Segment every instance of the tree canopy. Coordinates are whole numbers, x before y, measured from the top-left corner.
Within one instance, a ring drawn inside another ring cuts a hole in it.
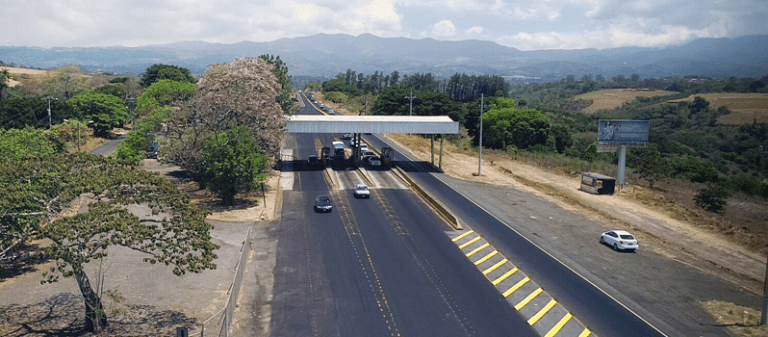
[[[282,137],[282,130],[286,122],[283,111],[277,100],[281,92],[281,87],[271,70],[272,66],[262,59],[241,59],[225,64],[217,64],[210,66],[198,83],[199,91],[182,109],[172,115],[168,124],[168,143],[164,152],[165,159],[191,172],[193,176],[199,179],[203,176],[203,168],[200,164],[204,152],[202,140],[212,135],[242,126],[247,128],[261,151],[269,158],[276,156]]]
[[[485,113],[483,121],[484,135],[484,145],[492,148],[505,149],[508,145],[513,145],[520,149],[524,149],[537,144],[545,144],[548,135],[549,123],[549,119],[540,112],[533,109],[524,109],[503,108],[499,109],[492,109]]]
[[[160,80],[166,79],[176,81],[187,82],[195,84],[198,80],[192,75],[188,69],[173,65],[155,64],[148,68],[142,76],[141,80],[142,86],[147,87]]]
[[[226,206],[233,204],[235,195],[240,192],[246,192],[256,187],[258,182],[265,180],[264,170],[268,169],[269,159],[261,154],[259,149],[248,128],[242,126],[217,134],[211,135],[203,141],[203,156],[201,162],[204,171],[203,178],[206,182],[209,189],[219,195]]]
[[[177,275],[216,267],[212,262],[216,257],[214,250],[218,248],[211,240],[210,233],[211,226],[205,222],[206,213],[190,206],[188,197],[167,179],[108,158],[85,154],[54,154],[17,160],[9,160],[0,165],[0,184],[5,196],[0,199],[0,222],[4,240],[9,236],[32,236],[52,240],[45,253],[56,263],[46,275],[45,282],[56,282],[60,276],[74,277],[84,298],[86,307],[86,330],[97,332],[106,325],[100,298],[91,286],[83,267],[89,261],[106,257],[108,246],[121,245],[148,254],[144,262],[172,265]],[[87,210],[82,209],[73,216],[62,215],[75,199],[86,200]],[[138,206],[146,211],[135,211]]]
[[[197,91],[197,86],[193,83],[182,81],[178,81],[166,79],[162,79],[155,82],[147,88],[143,94],[156,100],[158,104],[165,106],[178,101],[185,101],[191,98]]]
[[[78,95],[67,101],[67,104],[75,111],[75,115],[84,120],[93,120],[93,128],[98,135],[106,135],[113,128],[121,126],[131,118],[128,111],[122,99],[109,95],[91,92]]]

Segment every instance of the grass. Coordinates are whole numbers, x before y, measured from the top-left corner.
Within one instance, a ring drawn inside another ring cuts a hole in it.
[[[624,104],[632,101],[638,97],[645,97],[666,96],[675,94],[677,92],[657,90],[631,89],[609,89],[605,90],[595,91],[576,96],[573,98],[584,100],[593,100],[592,104],[583,111],[586,113],[591,114],[601,110],[610,110],[619,107]]]
[[[710,93],[694,95],[684,99],[668,101],[669,103],[692,102],[695,96],[700,96],[710,103],[710,109],[716,109],[723,106],[729,109],[731,113],[718,118],[718,124],[725,125],[738,125],[751,124],[756,121],[758,123],[768,123],[768,94],[762,93]]]
[[[749,337],[768,336],[768,326],[760,326],[760,311],[755,309],[743,307],[731,303],[720,301],[706,301],[699,304],[708,314],[715,318],[717,323],[728,328],[731,333],[737,336]]]

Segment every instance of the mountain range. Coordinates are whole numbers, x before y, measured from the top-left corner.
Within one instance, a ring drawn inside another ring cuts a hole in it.
[[[440,41],[432,39],[382,38],[367,34],[356,36],[319,34],[314,36],[281,39],[269,42],[244,42],[226,44],[191,41],[135,47],[40,48],[36,47],[0,46],[0,62],[33,68],[46,69],[75,64],[87,71],[140,74],[153,64],[171,64],[187,68],[194,74],[202,74],[210,64],[229,62],[237,58],[256,57],[265,54],[277,55],[286,63],[292,76],[330,78],[350,68],[358,73],[371,74],[377,71],[387,74],[397,70],[400,74],[429,73],[442,77],[460,73],[470,75],[498,75],[529,82],[542,82],[559,80],[567,76],[602,75],[606,77],[637,74],[642,78],[693,76],[720,78],[731,77],[760,77],[768,75],[768,36],[749,36],[730,39],[697,39],[685,44],[663,48],[626,47],[609,49],[547,50],[524,51],[487,41],[470,40],[460,41]]]

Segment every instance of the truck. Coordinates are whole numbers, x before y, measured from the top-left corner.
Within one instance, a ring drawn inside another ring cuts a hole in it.
[[[335,141],[332,143],[334,150],[334,157],[337,159],[345,159],[345,147],[343,142],[339,141]]]

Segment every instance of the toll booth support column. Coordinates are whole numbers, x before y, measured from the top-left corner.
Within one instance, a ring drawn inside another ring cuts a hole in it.
[[[443,154],[444,145],[443,144],[443,136],[441,133],[440,138],[440,150],[439,165],[439,169],[442,173]]]
[[[435,136],[433,135],[431,135],[431,163],[434,167],[435,161]]]

